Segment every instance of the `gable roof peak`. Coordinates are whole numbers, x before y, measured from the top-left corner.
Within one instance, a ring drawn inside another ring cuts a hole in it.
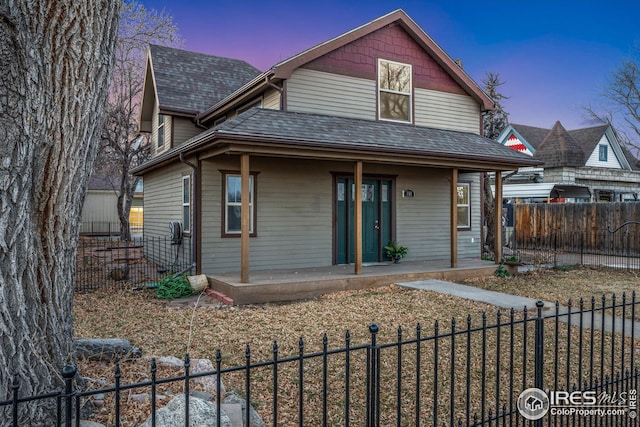
[[[480,104],[483,111],[495,109],[494,103],[484,91],[459,65],[452,57],[447,54],[403,9],[397,9],[391,12],[333,38],[316,45],[274,65],[271,69],[275,78],[288,79],[295,70],[324,55],[389,25],[398,24],[426,52],[438,63],[443,70]]]
[[[584,166],[584,153],[582,149],[574,140],[568,131],[564,128],[558,119],[554,125],[535,152],[534,157],[544,162],[544,168],[563,166],[576,167]]]
[[[155,86],[155,90],[160,110],[176,112],[194,116],[208,107],[220,101],[252,79],[261,74],[260,70],[242,60],[218,56],[171,47],[150,44],[148,56]]]

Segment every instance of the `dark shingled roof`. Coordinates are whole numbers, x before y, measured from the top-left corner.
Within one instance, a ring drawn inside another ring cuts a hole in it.
[[[137,174],[178,156],[179,153],[199,149],[221,139],[232,139],[240,141],[285,144],[292,147],[316,147],[338,151],[343,150],[432,157],[437,157],[449,160],[465,160],[491,164],[506,164],[513,167],[538,165],[541,163],[529,156],[511,149],[493,140],[470,133],[429,128],[405,124],[267,109],[254,108],[198,135],[181,145],[153,158],[143,165],[133,169],[132,173]]]
[[[103,172],[94,170],[92,174],[90,175],[88,185],[88,190],[113,190],[119,187],[119,177],[115,175],[108,172]]]
[[[249,138],[264,138],[280,140],[286,140],[303,145],[321,145],[329,147],[408,153],[458,158],[524,162],[531,163],[531,157],[511,149],[495,141],[475,134],[396,123],[313,114],[256,108],[222,124],[216,129],[219,136],[234,135]]]
[[[575,167],[584,166],[585,162],[584,157],[585,155],[582,149],[574,140],[567,130],[557,121],[554,126],[544,139],[534,154],[534,158],[544,162],[544,167],[548,168],[564,166]]]
[[[259,70],[244,61],[192,52],[174,48],[155,45],[149,45],[159,104],[161,109],[192,114],[196,114],[217,103],[260,74]]]
[[[593,127],[572,130],[568,132],[576,143],[580,146],[583,152],[582,166],[585,165],[589,157],[593,152],[602,138],[609,125],[606,124]]]
[[[584,166],[602,138],[610,125],[605,124],[596,126],[565,131],[580,149],[582,153],[581,164],[576,166]],[[517,124],[510,124],[536,151],[544,141],[553,130]],[[566,151],[567,147],[559,147],[553,148],[549,145],[541,155],[548,157],[545,163],[545,167],[563,166],[571,166],[567,164],[562,164],[563,159],[567,158],[568,154]],[[625,157],[633,170],[637,171],[640,170],[640,161],[625,147],[621,145],[622,150]],[[570,157],[575,160],[577,153],[574,146],[570,149],[575,152]],[[533,157],[540,158],[537,151]]]
[[[640,161],[626,146],[622,145],[621,144],[621,148],[633,171],[640,171]]]
[[[545,138],[548,134],[550,130],[548,129],[541,128],[523,125],[517,124],[510,124],[525,140],[528,144],[529,143],[536,151],[542,143]]]

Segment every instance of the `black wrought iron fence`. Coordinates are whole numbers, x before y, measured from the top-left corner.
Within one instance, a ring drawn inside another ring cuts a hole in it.
[[[514,258],[526,264],[545,264],[554,266],[569,265],[577,265],[600,266],[619,269],[640,270],[640,236],[623,227],[612,230],[566,232],[559,232],[551,230],[539,235],[514,231],[510,239],[510,246],[505,253],[505,259]]]
[[[168,274],[184,271],[191,266],[191,246],[188,237],[179,241],[175,241],[168,237],[135,237],[128,241],[121,240],[117,237],[94,237],[82,236],[79,241],[77,259],[76,282],[75,291],[89,291],[121,285],[142,284],[151,284]]]
[[[576,305],[546,307],[539,301],[532,317],[528,311],[497,312],[494,323],[484,313],[480,320],[469,317],[461,321],[437,322],[428,328],[418,325],[408,333],[400,327],[390,335],[374,324],[369,325],[369,341],[362,344],[353,344],[348,330],[341,348],[330,349],[328,336],[324,335],[320,351],[308,352],[306,343],[300,338],[298,354],[282,357],[277,342],[273,344],[271,360],[256,362],[251,348],[247,345],[242,364],[226,367],[220,350],[216,352],[214,370],[195,374],[190,371],[191,361],[187,353],[181,375],[157,379],[155,359],[151,361],[148,380],[130,384],[120,384],[121,367],[117,365],[111,386],[96,390],[73,390],[74,366],[63,368],[64,388],[49,394],[29,397],[21,396],[18,375],[11,386],[12,398],[0,402],[0,413],[13,427],[21,425],[21,412],[28,406],[50,401],[57,412],[57,425],[72,426],[72,419],[80,420],[80,407],[99,394],[112,396],[111,411],[113,426],[136,425],[144,420],[125,413],[121,396],[132,390],[147,393],[149,399],[147,415],[155,426],[159,386],[171,383],[181,384],[188,409],[193,379],[215,375],[217,393],[213,400],[216,408],[217,425],[221,425],[222,407],[221,382],[240,393],[247,402],[242,417],[244,426],[251,425],[251,407],[255,405],[268,425],[331,426],[518,426],[522,425],[637,426],[637,394],[639,383],[638,353],[640,346],[638,323],[638,302],[634,291],[630,298],[625,295],[620,299],[581,301]],[[385,332],[394,339],[382,344],[380,338]],[[186,410],[184,422],[188,426],[190,415]]]

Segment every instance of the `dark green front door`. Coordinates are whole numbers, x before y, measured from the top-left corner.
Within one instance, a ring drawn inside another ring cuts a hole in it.
[[[383,179],[363,179],[362,189],[363,257],[363,262],[379,262],[384,260],[384,253],[383,248],[391,239],[391,180]],[[355,230],[354,225],[354,193],[355,189],[353,177],[337,177],[336,182],[336,263],[341,264],[351,263],[355,261],[354,249]]]

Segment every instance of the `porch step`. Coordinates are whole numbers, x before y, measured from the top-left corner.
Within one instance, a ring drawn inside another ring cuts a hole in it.
[[[206,290],[205,288],[205,293],[210,296],[217,299],[226,305],[234,305],[234,301],[233,299],[218,291],[208,288]]]

